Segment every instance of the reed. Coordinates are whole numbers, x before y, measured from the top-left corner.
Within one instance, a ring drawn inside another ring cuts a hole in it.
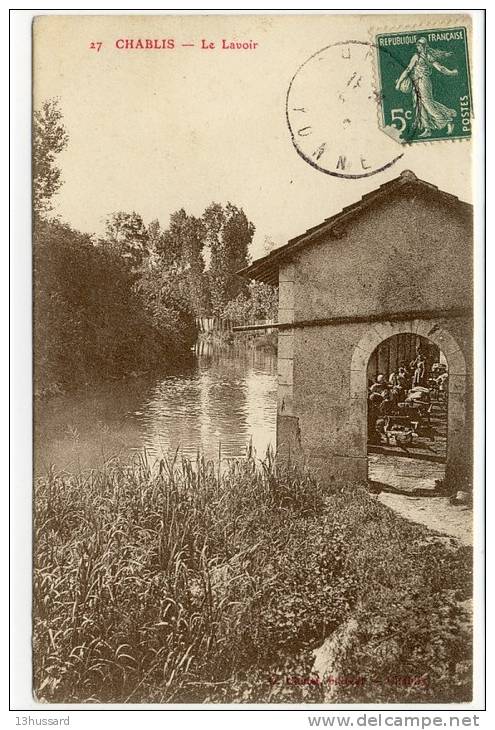
[[[271,678],[311,674],[311,651],[356,611],[366,612],[366,593],[401,576],[400,560],[392,566],[373,565],[373,555],[379,555],[369,530],[379,524],[384,542],[380,550],[397,551],[397,542],[407,538],[417,547],[419,534],[359,489],[324,496],[311,475],[278,467],[271,453],[259,461],[251,451],[244,460],[224,462],[222,468],[198,455],[195,463],[178,457],[151,464],[144,454],[124,463],[111,459],[102,469],[74,474],[50,472],[35,484],[34,621],[34,693],[40,702],[163,702],[322,701],[321,689],[286,688]]]

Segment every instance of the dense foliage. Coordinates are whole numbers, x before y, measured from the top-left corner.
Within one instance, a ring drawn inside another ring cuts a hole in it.
[[[203,461],[159,462],[154,469],[142,458],[126,464],[109,461],[102,470],[70,475],[51,473],[37,481],[35,499],[34,652],[35,692],[39,700],[53,702],[265,702],[324,701],[324,685],[312,673],[312,650],[348,624],[354,628],[327,670],[345,677],[365,678],[360,685],[339,688],[334,701],[435,702],[467,702],[471,691],[470,623],[462,603],[470,594],[470,551],[450,549],[424,528],[405,522],[362,490],[351,487],[322,499],[321,490],[308,475],[276,470],[270,458],[261,463],[249,456],[245,461],[233,461],[219,474],[218,465]],[[399,682],[399,678],[422,678],[413,685]]]
[[[229,202],[224,207],[214,202],[205,210],[203,217],[210,254],[209,282],[210,290],[211,310],[214,315],[220,315],[225,304],[236,297],[239,293],[246,290],[246,283],[237,276],[236,272],[245,267],[249,261],[248,249],[254,234],[254,226],[247,218],[243,210]]]
[[[113,249],[95,246],[90,237],[56,221],[39,220],[35,226],[33,255],[34,259],[34,314],[35,390],[41,394],[58,388],[67,389],[96,379],[120,377],[134,371],[146,371],[152,368],[170,365],[188,351],[195,338],[194,320],[172,285],[167,287],[166,304],[154,302],[148,289],[144,294],[136,285],[136,275]]]
[[[57,155],[67,146],[68,136],[63,123],[62,114],[56,99],[44,101],[40,109],[36,110],[33,115],[33,158],[32,162],[33,176],[33,209],[37,215],[46,214],[52,209],[52,199],[59,189],[62,183],[60,170],[55,163]]]
[[[157,219],[146,226],[139,212],[116,211],[108,217],[104,236],[99,239],[79,232],[49,216],[53,208],[53,197],[62,185],[61,172],[56,163],[57,155],[67,146],[68,138],[57,100],[48,100],[34,113],[33,132],[34,275],[35,287],[35,384],[37,393],[49,393],[102,378],[123,376],[133,371],[146,371],[156,367],[169,368],[189,351],[196,337],[194,322],[197,316],[221,316],[231,300],[242,303],[246,311],[257,312],[273,304],[269,298],[251,298],[247,283],[235,273],[249,263],[248,249],[255,230],[243,210],[229,202],[225,205],[212,203],[199,219],[182,209],[173,213],[165,230]]]
[[[278,293],[275,288],[262,282],[255,281],[251,281],[246,292],[239,293],[236,298],[228,302],[223,308],[222,313],[222,317],[232,321],[241,323],[246,322],[253,323],[259,320],[275,320],[277,315],[278,305]]]

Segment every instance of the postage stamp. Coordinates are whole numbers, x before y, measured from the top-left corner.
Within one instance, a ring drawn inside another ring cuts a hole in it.
[[[377,34],[375,38],[379,89],[380,116],[383,130],[403,143],[470,138],[472,110],[469,67],[467,32],[464,27],[454,27]]]

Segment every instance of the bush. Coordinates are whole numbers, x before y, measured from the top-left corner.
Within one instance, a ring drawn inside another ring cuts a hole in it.
[[[109,247],[95,247],[90,237],[56,221],[36,220],[34,241],[34,315],[35,391],[46,394],[57,389],[67,389],[99,379],[122,377],[133,371],[170,366],[177,357],[188,352],[195,339],[194,318],[169,297],[167,308],[163,303],[159,318],[155,317],[136,287],[137,274],[130,270],[125,261]]]
[[[240,323],[251,322],[262,319],[263,320],[267,319],[272,320],[276,319],[278,308],[278,289],[262,282],[250,281],[247,292],[240,292],[236,298],[229,301],[224,307],[221,313],[222,317],[231,321]]]

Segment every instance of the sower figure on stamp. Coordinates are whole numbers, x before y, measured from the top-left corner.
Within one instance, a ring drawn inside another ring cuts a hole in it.
[[[454,120],[457,114],[455,110],[447,107],[433,98],[432,82],[430,77],[433,68],[444,75],[449,76],[455,76],[459,73],[457,69],[449,69],[440,64],[439,60],[451,56],[450,52],[430,48],[425,38],[420,38],[416,45],[417,52],[412,57],[408,65],[396,82],[395,88],[405,93],[411,93],[414,112],[413,128],[420,131],[419,137],[429,137],[433,131],[447,127],[447,134],[452,134],[454,127]]]

